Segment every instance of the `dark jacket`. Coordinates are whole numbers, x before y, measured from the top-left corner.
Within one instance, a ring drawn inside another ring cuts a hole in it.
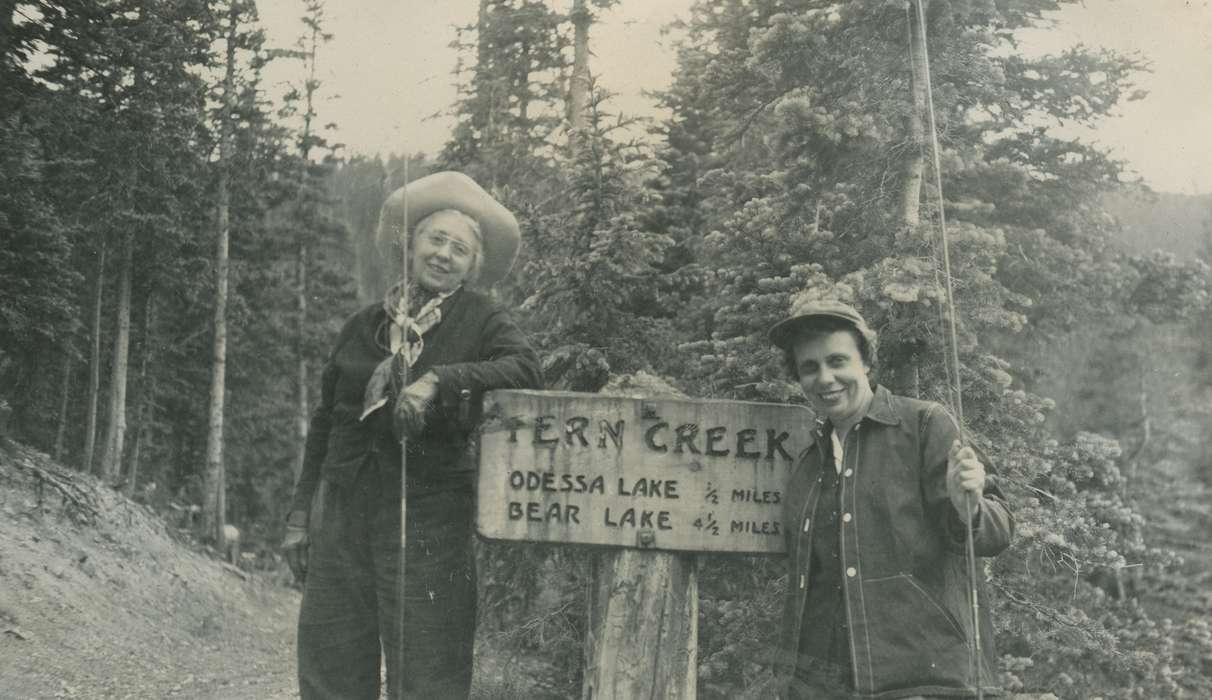
[[[485,390],[510,388],[541,389],[542,377],[539,359],[509,315],[479,292],[462,289],[449,296],[441,305],[442,321],[424,335],[424,349],[409,374],[414,380],[431,370],[438,376],[438,396],[427,417],[424,433],[408,442],[408,493],[414,494],[472,487],[476,464],[468,446]],[[400,469],[400,447],[391,430],[391,402],[360,421],[365,387],[375,367],[387,356],[387,316],[379,303],[359,310],[342,328],[322,374],[320,402],[312,415],[302,468],[291,510],[307,510],[320,478],[336,484],[350,484],[369,459],[377,460],[388,469]]]
[[[898,698],[918,695],[968,697],[976,696],[969,655],[971,625],[964,526],[948,498],[945,485],[948,451],[959,433],[950,415],[938,404],[897,396],[878,386],[867,415],[845,438],[840,486],[840,554],[853,686],[859,698]],[[780,663],[789,683],[798,654],[803,621],[825,616],[804,608],[810,579],[812,543],[822,469],[833,469],[828,423],[818,426],[815,443],[802,454],[791,477],[783,509],[788,549],[788,588],[781,640]],[[974,543],[977,556],[994,556],[1009,546],[1014,520],[991,475],[974,526]],[[986,603],[981,592],[982,685],[990,695],[997,661]],[[993,475],[993,465],[982,455],[988,474]]]

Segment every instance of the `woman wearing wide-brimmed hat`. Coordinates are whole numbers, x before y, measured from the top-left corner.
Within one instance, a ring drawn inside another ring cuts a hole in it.
[[[970,586],[965,561],[966,520],[971,523],[975,556],[995,556],[1009,545],[1014,521],[988,459],[962,443],[956,422],[940,404],[896,395],[868,380],[876,360],[876,335],[856,309],[838,301],[803,298],[794,302],[791,315],[770,328],[769,340],[783,351],[787,367],[819,414],[814,443],[800,457],[784,493],[784,521],[789,557],[789,574],[782,626],[780,664],[788,698],[959,698],[998,694],[994,680],[997,662],[987,605],[982,605],[978,622],[983,643],[981,663],[974,656],[973,615],[967,596]]]
[[[398,259],[402,243],[408,243],[407,282],[390,288],[383,301],[356,312],[341,330],[323,373],[321,399],[311,421],[302,471],[295,492],[285,548],[293,570],[305,583],[298,630],[299,683],[303,699],[379,698],[381,660],[386,660],[390,698],[466,698],[470,687],[476,595],[472,532],[475,461],[468,444],[484,391],[502,388],[539,388],[542,382],[539,358],[508,314],[471,286],[488,287],[509,273],[519,246],[519,228],[513,216],[469,177],[445,171],[419,179],[391,195],[382,208],[378,238],[383,255]],[[405,606],[402,656],[397,645],[401,436],[407,436]],[[410,383],[399,387],[405,363]]]

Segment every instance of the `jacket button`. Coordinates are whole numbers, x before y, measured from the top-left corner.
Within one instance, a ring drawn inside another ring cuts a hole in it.
[[[848,468],[844,471],[843,476],[846,477],[851,477],[853,474],[853,470],[849,468]]]
[[[857,570],[853,567],[849,567],[846,571],[847,576],[852,578],[857,575]]]
[[[844,513],[842,516],[842,521],[847,523],[851,521],[853,516],[849,513]]]
[[[809,532],[810,528],[810,519],[805,519],[803,526],[803,532],[805,533]]]

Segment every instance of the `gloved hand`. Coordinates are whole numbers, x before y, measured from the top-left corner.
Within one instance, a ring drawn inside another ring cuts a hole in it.
[[[421,433],[425,426],[426,415],[431,404],[437,395],[438,381],[436,374],[429,372],[406,387],[400,393],[396,400],[393,423],[397,438],[415,438]]]
[[[309,546],[307,522],[309,514],[305,511],[297,510],[292,512],[288,518],[286,532],[282,546],[283,553],[296,581],[300,586],[305,583],[308,565],[309,553]]]

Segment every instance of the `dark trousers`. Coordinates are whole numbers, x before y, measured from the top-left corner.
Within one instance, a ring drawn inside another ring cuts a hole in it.
[[[379,700],[381,659],[386,660],[389,697],[443,700],[465,700],[470,692],[476,612],[476,590],[472,541],[473,496],[468,490],[451,491],[409,498],[403,632],[403,665],[400,669],[397,568],[399,556],[399,486],[392,488],[391,477],[370,466],[350,485],[322,484],[317,516],[312,522],[310,559],[298,627],[298,671],[302,700]]]

